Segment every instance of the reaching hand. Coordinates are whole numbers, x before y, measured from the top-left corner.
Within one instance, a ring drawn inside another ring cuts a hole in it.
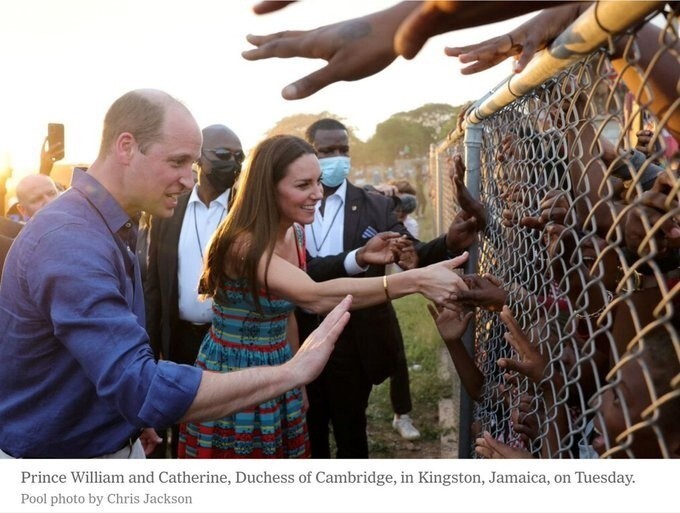
[[[288,366],[300,385],[307,384],[316,378],[324,368],[333,349],[337,339],[349,320],[350,316],[349,309],[352,303],[352,296],[348,295],[327,315],[317,329],[310,334],[292,358],[284,365]]]
[[[414,245],[413,241],[403,236],[396,240],[394,244],[395,250],[395,262],[404,270],[414,269],[418,267],[419,259],[417,252]]]
[[[398,53],[408,59],[414,58],[430,37],[453,30],[482,25],[515,17],[525,13],[534,11],[555,2],[496,2],[492,1],[480,2],[467,2],[435,1],[412,2],[419,5],[419,9],[415,10],[404,20],[396,34],[394,42],[395,48]]]
[[[429,303],[427,306],[430,313],[443,340],[448,343],[452,342],[459,341],[465,332],[470,321],[474,315],[474,311],[469,311],[459,305],[454,305],[446,308],[438,307]]]
[[[420,293],[438,305],[447,307],[451,305],[452,301],[452,297],[458,290],[468,288],[458,273],[454,271],[467,261],[469,253],[465,252],[460,256],[407,272],[415,273],[419,273],[418,285]]]
[[[491,68],[509,57],[518,56],[514,71],[518,72],[523,71],[537,51],[546,47],[571,23],[584,11],[588,4],[583,5],[567,5],[546,9],[532,19],[506,34],[489,39],[482,42],[462,47],[448,47],[444,49],[447,56],[459,57],[460,62],[466,64],[473,63],[461,70],[464,75],[476,73]]]
[[[461,209],[454,219],[449,227],[446,237],[447,248],[453,252],[459,252],[468,248],[477,240],[477,233],[486,227],[486,213],[483,204],[472,197],[464,182],[465,167],[460,155],[456,154],[449,161],[449,177],[451,178],[457,201]]]
[[[476,439],[476,443],[475,452],[482,457],[490,459],[504,459],[527,458],[531,458],[533,457],[531,453],[523,449],[518,449],[510,446],[493,438],[490,433],[485,431],[481,437]]]
[[[466,185],[464,179],[466,170],[461,154],[455,154],[452,160],[452,167],[449,167],[449,177],[451,178],[457,201],[462,210],[466,212],[470,215],[476,218],[478,225],[478,230],[483,230],[486,225],[486,212],[483,204],[471,195]]]
[[[290,84],[283,89],[282,96],[286,99],[291,100],[304,98],[335,82],[357,80],[377,73],[393,62],[396,57],[393,47],[393,38],[398,25],[410,11],[417,7],[410,2],[405,2],[388,9],[357,18],[340,22],[306,31],[285,31],[264,36],[248,35],[247,40],[258,48],[243,52],[242,56],[248,60],[257,60],[275,57],[284,58],[301,57],[327,60],[328,65]]]
[[[400,238],[400,234],[395,232],[381,232],[373,237],[362,247],[357,251],[356,256],[357,264],[361,267],[365,267],[368,265],[386,265],[395,262],[395,249],[394,242]]]
[[[501,282],[496,278],[490,275],[486,274],[484,276],[474,275],[464,275],[463,279],[468,287],[468,290],[462,290],[456,293],[454,299],[469,307],[480,307],[492,311],[498,311],[502,309],[507,300],[507,293],[501,286]]]
[[[563,190],[554,189],[547,192],[539,204],[540,212],[540,216],[526,216],[521,218],[520,225],[531,229],[542,230],[550,221],[564,226],[570,206],[569,193]]]
[[[539,349],[531,343],[528,337],[522,330],[507,306],[504,306],[500,316],[501,320],[507,327],[508,331],[505,335],[505,339],[519,355],[520,359],[502,358],[498,359],[498,365],[505,370],[518,372],[537,384],[541,382],[545,374],[546,367],[549,363],[549,359],[541,353]]]

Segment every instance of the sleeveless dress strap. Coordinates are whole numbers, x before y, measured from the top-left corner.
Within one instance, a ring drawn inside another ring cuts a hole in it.
[[[305,232],[304,227],[294,222],[293,226],[295,234],[299,265],[301,269],[306,271],[306,251]]]

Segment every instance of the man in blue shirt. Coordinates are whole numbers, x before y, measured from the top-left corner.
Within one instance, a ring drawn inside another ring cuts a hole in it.
[[[76,172],[70,189],[35,215],[18,236],[8,254],[0,289],[0,361],[0,458],[145,457],[159,439],[147,429],[145,450],[137,438],[145,427],[218,418],[273,397],[310,381],[322,370],[337,336],[347,321],[351,298],[347,298],[333,311],[331,321],[307,340],[304,349],[284,365],[225,374],[204,372],[194,367],[155,360],[148,342],[139,264],[135,255],[136,221],[141,210],[159,217],[171,217],[179,196],[193,186],[192,164],[200,155],[202,135],[192,115],[182,104],[160,90],[138,90],[127,93],[113,103],[106,116],[99,155],[87,172]]]

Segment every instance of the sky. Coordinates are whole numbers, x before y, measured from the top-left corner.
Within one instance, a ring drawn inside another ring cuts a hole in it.
[[[65,124],[66,163],[90,163],[97,154],[103,116],[113,100],[129,90],[146,87],[162,89],[185,102],[201,126],[217,123],[226,124],[240,136],[245,149],[252,148],[277,121],[289,115],[329,111],[343,118],[364,141],[374,133],[376,125],[397,112],[411,110],[429,102],[457,105],[478,98],[503,80],[511,70],[506,62],[490,70],[467,78],[460,74],[458,60],[444,56],[443,47],[470,44],[506,32],[525,18],[434,37],[412,62],[400,58],[381,73],[359,81],[335,83],[305,100],[286,101],[279,95],[282,87],[324,65],[326,61],[305,59],[269,59],[250,63],[241,57],[241,52],[252,47],[246,40],[246,33],[265,34],[292,29],[309,29],[366,14],[395,4],[384,0],[341,1],[305,0],[269,15],[255,16],[251,10],[254,0],[7,0],[0,3],[0,168],[12,166],[15,177],[38,170],[39,153],[49,122]]]

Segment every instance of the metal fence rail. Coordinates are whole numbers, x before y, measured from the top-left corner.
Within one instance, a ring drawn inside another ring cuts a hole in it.
[[[467,187],[485,204],[488,220],[466,272],[496,276],[507,294],[507,304],[517,326],[503,314],[478,307],[467,342],[485,382],[475,402],[466,394],[461,399],[459,455],[474,455],[474,440],[485,431],[519,456],[547,458],[610,457],[680,457],[680,259],[680,155],[673,137],[680,138],[680,46],[677,29],[678,7],[666,7],[665,19],[648,20],[665,7],[661,2],[597,2],[521,74],[511,77],[470,109],[463,128],[430,153],[430,172],[435,184],[436,227],[443,232],[457,212],[446,159],[454,152],[465,152]],[[509,372],[497,362],[520,361],[520,372]]]

